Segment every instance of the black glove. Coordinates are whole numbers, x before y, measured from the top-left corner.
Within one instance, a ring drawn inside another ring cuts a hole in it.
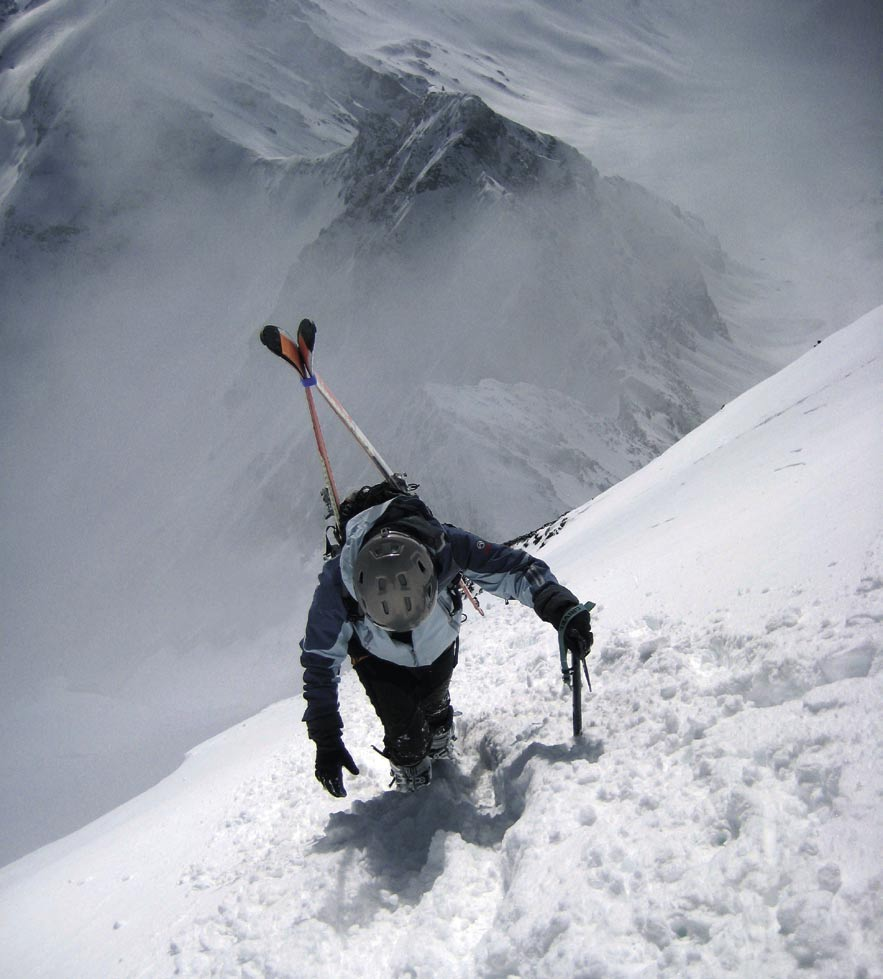
[[[566,647],[577,654],[580,658],[584,658],[590,654],[593,641],[590,614],[587,609],[582,609],[579,613],[575,614],[567,624],[564,637]]]
[[[540,618],[549,623],[559,630],[565,614],[581,604],[574,594],[556,582],[547,582],[534,595],[534,608]],[[564,639],[567,648],[583,657],[589,654],[593,640],[590,615],[588,609],[584,609],[572,617],[567,624]]]
[[[339,739],[335,744],[317,744],[316,753],[315,776],[322,785],[332,796],[340,798],[347,796],[343,780],[343,768],[347,769],[352,775],[359,775],[359,770],[342,741]]]

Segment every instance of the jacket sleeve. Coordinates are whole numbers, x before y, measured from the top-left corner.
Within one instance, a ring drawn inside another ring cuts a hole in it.
[[[462,529],[446,525],[445,531],[452,550],[453,561],[470,579],[484,589],[500,597],[517,600],[530,608],[534,607],[533,596],[544,584],[558,581],[543,561],[522,550],[486,541]]]
[[[310,737],[314,740],[338,737],[342,728],[338,703],[338,687],[341,668],[353,630],[343,598],[343,588],[338,561],[334,560],[324,565],[310,608],[304,638],[300,641],[301,655],[300,660],[303,667],[303,695],[307,705],[303,719],[307,724]]]

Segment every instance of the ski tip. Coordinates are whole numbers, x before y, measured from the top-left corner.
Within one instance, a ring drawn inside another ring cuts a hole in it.
[[[270,351],[278,356],[295,368],[302,379],[310,376],[308,369],[305,365],[303,356],[294,341],[283,331],[273,325],[267,325],[261,330],[260,337],[261,341]]]
[[[265,325],[261,331],[260,336],[261,342],[272,352],[279,356],[282,356],[282,345],[281,336],[279,328],[273,325]]]
[[[302,339],[311,353],[314,349],[317,329],[315,322],[307,318],[303,318],[299,324],[297,334],[299,343]]]

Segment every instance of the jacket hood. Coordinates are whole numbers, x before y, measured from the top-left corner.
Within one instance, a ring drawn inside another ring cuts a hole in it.
[[[355,515],[346,523],[345,542],[340,554],[340,569],[344,586],[351,595],[355,596],[354,579],[354,566],[361,547],[377,526],[394,527],[418,539],[427,546],[434,557],[439,554],[446,541],[442,526],[432,516],[430,511],[419,499],[408,497],[398,497],[369,508]]]

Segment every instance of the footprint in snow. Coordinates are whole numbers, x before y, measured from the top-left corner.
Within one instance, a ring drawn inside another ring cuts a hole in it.
[[[767,622],[765,627],[767,634],[783,628],[793,628],[799,623],[802,613],[800,609],[794,608],[787,608],[770,618]]]

